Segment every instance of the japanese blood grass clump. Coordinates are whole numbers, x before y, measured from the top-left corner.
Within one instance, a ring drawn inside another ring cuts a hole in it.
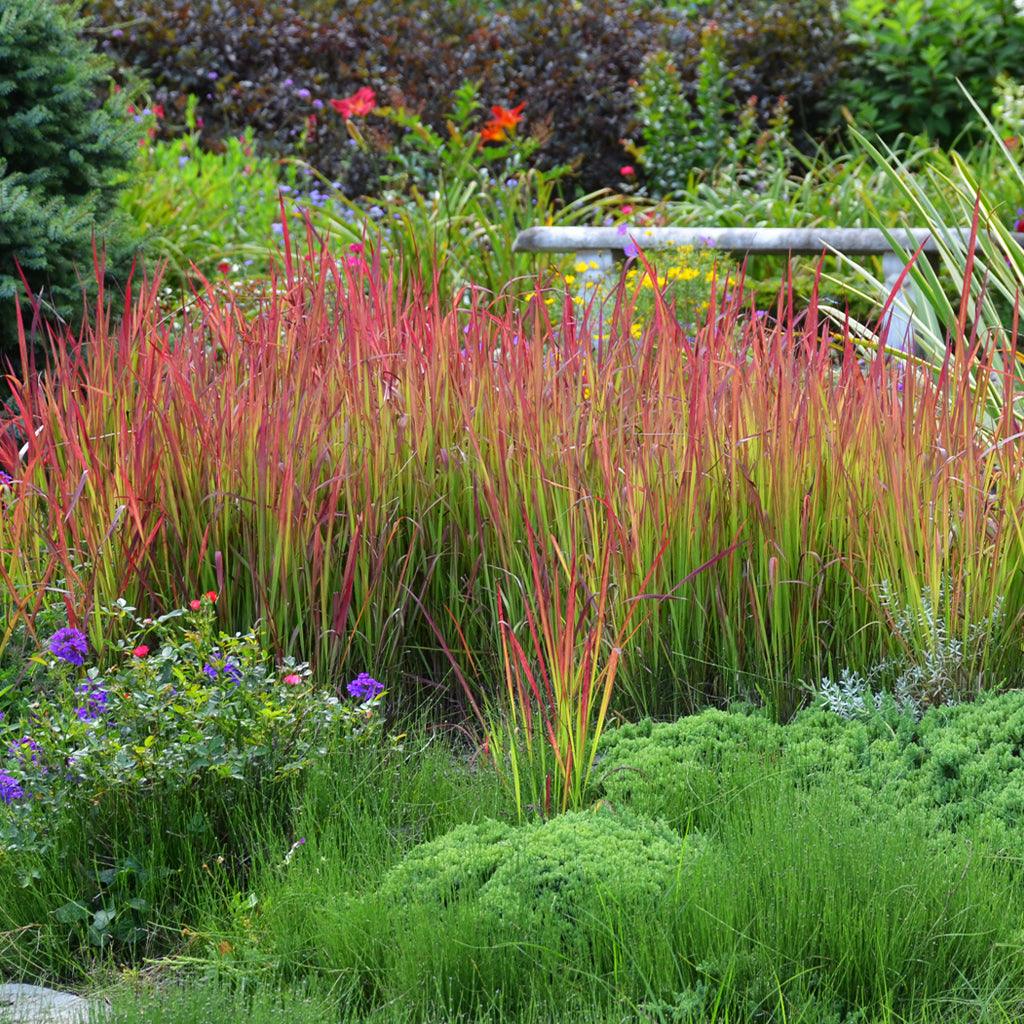
[[[339,262],[317,250],[298,260],[287,249],[284,273],[269,280],[263,301],[204,292],[177,322],[160,309],[158,282],[148,282],[108,309],[103,295],[82,338],[55,337],[53,374],[16,381],[2,460],[14,481],[2,490],[0,561],[10,626],[41,608],[46,588],[60,579],[70,608],[102,651],[99,609],[122,597],[137,606],[176,604],[209,587],[225,594],[216,611],[228,631],[261,621],[272,647],[308,660],[325,683],[371,668],[399,704],[428,695],[484,707],[483,696],[502,702],[503,640],[515,635],[533,673],[540,669],[527,613],[539,616],[533,564],[556,567],[589,616],[604,589],[598,672],[618,658],[611,701],[661,714],[689,710],[710,698],[751,697],[785,718],[802,702],[804,687],[843,668],[864,669],[897,646],[878,597],[884,582],[901,607],[914,608],[932,594],[947,636],[956,639],[1003,608],[978,650],[974,678],[997,682],[1021,667],[1021,645],[1009,642],[1024,607],[1023,446],[1008,410],[990,433],[978,431],[981,401],[955,360],[940,377],[909,375],[875,355],[868,360],[810,309],[797,315],[780,302],[778,318],[749,316],[738,287],[724,307],[712,294],[706,321],[686,333],[659,302],[640,341],[634,340],[628,291],[597,350],[576,326],[568,294],[558,315],[540,301],[524,307],[472,291],[449,303],[432,291],[401,288],[383,267],[352,254]],[[550,636],[597,636],[556,621]]]

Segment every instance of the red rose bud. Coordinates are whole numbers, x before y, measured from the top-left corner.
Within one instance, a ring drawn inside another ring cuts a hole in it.
[[[198,598],[189,602],[189,607],[194,611],[198,611],[202,608],[202,603]]]
[[[206,592],[205,597],[212,603],[216,603],[218,596],[217,592],[211,590],[211,591]]]
[[[144,658],[150,653],[150,648],[145,645],[140,645],[132,650],[133,656],[137,658]]]
[[[620,168],[620,173],[622,177],[630,177],[635,175],[635,168],[631,165],[625,165]]]

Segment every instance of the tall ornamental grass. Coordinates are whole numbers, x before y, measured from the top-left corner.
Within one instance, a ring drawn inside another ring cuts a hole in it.
[[[429,283],[413,294],[358,252],[337,259],[313,249],[270,280],[259,302],[206,286],[188,312],[171,315],[158,303],[159,281],[145,281],[114,303],[102,294],[82,336],[55,336],[52,373],[11,379],[13,414],[6,425],[0,568],[10,630],[56,596],[102,649],[99,609],[122,596],[141,608],[179,603],[215,588],[224,626],[241,629],[259,618],[275,646],[311,660],[326,684],[365,668],[409,701],[442,699],[481,709],[506,688],[509,650],[519,647],[518,667],[581,680],[580,656],[601,693],[612,671],[618,705],[664,714],[739,696],[761,700],[786,717],[822,676],[869,667],[892,655],[924,663],[938,642],[959,644],[957,690],[997,685],[1021,663],[1023,447],[1007,401],[993,421],[982,396],[1014,385],[981,341],[959,336],[938,374],[919,374],[863,354],[810,306],[797,314],[786,294],[769,315],[753,314],[736,288],[723,306],[713,295],[704,325],[687,335],[660,302],[639,339],[631,338],[633,296],[624,290],[596,346],[566,293],[541,294],[526,308],[470,290],[446,302]],[[539,640],[535,624],[571,591],[573,603]],[[549,720],[559,715],[541,689],[522,697]],[[893,599],[919,627],[912,636],[890,622]],[[992,620],[980,644],[971,624]]]

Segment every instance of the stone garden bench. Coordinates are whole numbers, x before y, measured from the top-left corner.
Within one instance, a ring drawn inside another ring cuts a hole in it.
[[[625,232],[615,227],[534,227],[519,232],[513,247],[514,251],[540,253],[572,253],[588,267],[578,275],[583,296],[590,303],[602,281],[607,282],[613,271],[615,258],[631,243],[646,251],[685,246],[712,248],[742,258],[748,254],[821,256],[825,251],[850,256],[882,256],[884,280],[892,292],[905,268],[904,262],[882,230],[865,228],[728,228],[628,226]],[[908,352],[914,349],[913,324],[905,309],[894,303],[891,309],[887,342],[888,347]],[[929,256],[937,256],[938,250],[928,229],[894,229],[890,234],[906,251],[914,252],[924,242],[923,252]],[[970,237],[969,229],[951,231],[966,244]],[[910,293],[912,286],[909,276],[902,282],[905,292]]]

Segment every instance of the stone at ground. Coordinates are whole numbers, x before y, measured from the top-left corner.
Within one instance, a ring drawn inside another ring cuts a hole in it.
[[[88,1024],[90,1017],[90,1002],[82,997],[38,986],[22,984],[0,984],[0,1024]]]

